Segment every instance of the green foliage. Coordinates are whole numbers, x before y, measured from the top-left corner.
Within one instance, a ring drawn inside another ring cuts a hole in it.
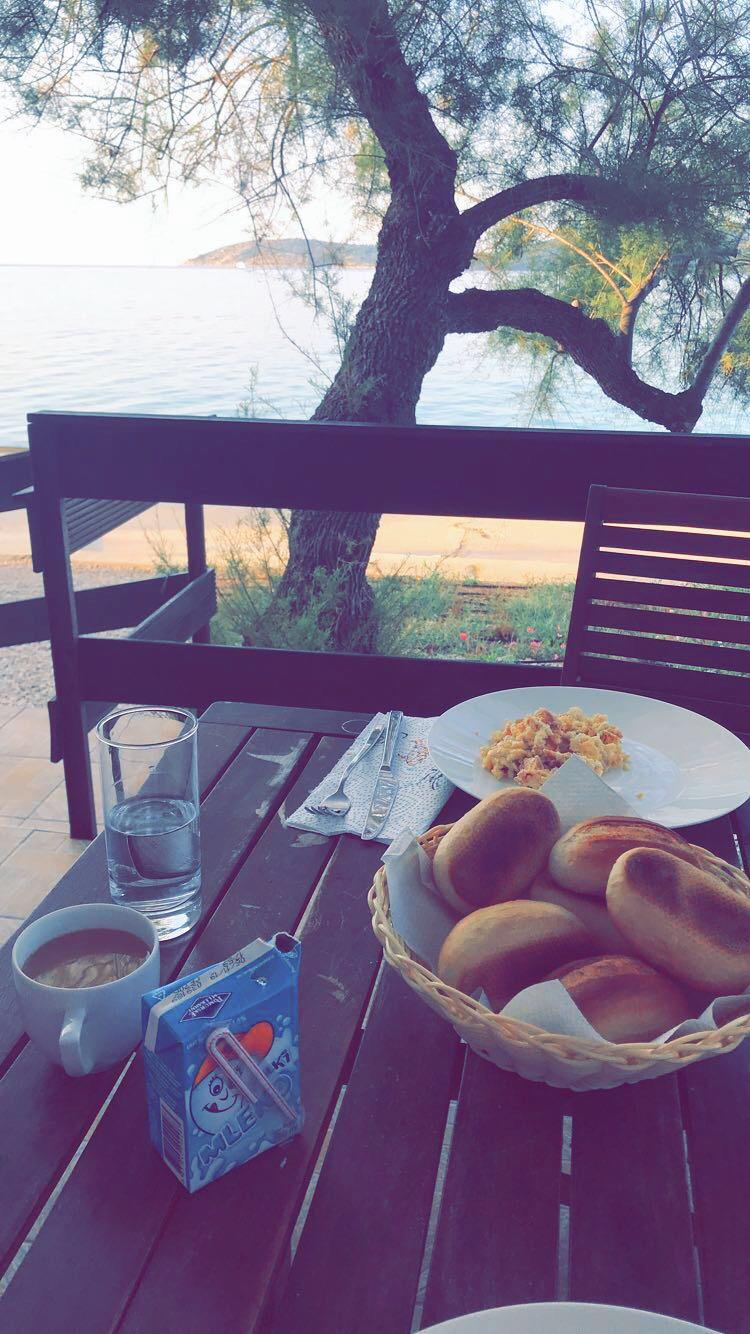
[[[376,632],[374,652],[406,656],[463,657],[502,661],[531,660],[561,660],[574,588],[571,583],[539,581],[522,590],[481,587],[467,599],[466,590],[477,589],[477,578],[460,579],[446,575],[442,559],[411,568],[404,564],[395,573],[376,573],[372,580]],[[214,642],[328,651],[334,647],[325,625],[341,591],[339,578],[316,571],[311,597],[303,613],[294,613],[276,591],[287,557],[286,515],[255,509],[223,536],[223,550],[219,565],[219,610],[211,629]]]
[[[606,210],[550,203],[505,222],[489,240],[493,282],[517,285],[519,264],[527,281],[618,326],[622,307],[663,253],[669,256],[658,286],[638,315],[635,362],[684,384],[698,363],[748,267],[746,226],[750,202],[750,0],[607,0],[401,0],[389,8],[402,51],[440,129],[457,153],[459,200],[468,203],[527,178],[550,172],[580,172],[611,184]],[[0,8],[0,75],[15,92],[23,115],[55,117],[92,145],[83,183],[98,193],[127,200],[176,178],[193,183],[221,177],[246,201],[257,238],[282,219],[298,221],[312,190],[328,189],[355,201],[361,219],[379,222],[389,195],[383,150],[353,101],[346,79],[334,75],[312,0],[65,0],[6,0]],[[750,395],[747,320],[720,365],[720,382],[740,397]],[[546,375],[556,350],[551,340],[504,331],[495,343],[534,353]],[[340,312],[315,275],[315,294],[344,341],[354,312]],[[546,396],[560,369],[554,368],[539,388]],[[367,16],[364,0],[350,9]]]
[[[639,311],[634,348],[636,365],[645,373],[655,371],[668,387],[679,388],[690,383],[750,263],[750,247],[743,246],[737,235],[713,235],[700,247],[695,238],[675,227],[670,234],[664,226],[640,224],[620,225],[592,216],[579,218],[575,225],[544,226],[528,215],[507,220],[488,235],[484,255],[495,285],[505,287],[518,285],[518,267],[522,264],[524,282],[583,309],[590,316],[604,319],[616,332],[628,301],[640,290],[663,258],[663,270],[656,285]],[[518,349],[538,360],[535,407],[549,407],[563,368],[556,345],[548,338],[506,328],[495,331],[489,336],[490,347]],[[738,328],[721,365],[716,389],[730,387],[737,398],[750,398],[749,362],[750,328],[747,321]]]

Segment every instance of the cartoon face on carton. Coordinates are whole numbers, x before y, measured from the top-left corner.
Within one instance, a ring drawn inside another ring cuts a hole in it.
[[[207,1056],[195,1075],[190,1095],[190,1115],[199,1129],[211,1134],[219,1132],[224,1123],[243,1101],[236,1087],[218,1067],[213,1057]],[[253,1025],[246,1033],[236,1035],[242,1046],[258,1060],[265,1058],[273,1045],[275,1032],[271,1023],[265,1021]],[[241,1065],[230,1058],[230,1064],[233,1068],[237,1065],[238,1072],[242,1078]]]

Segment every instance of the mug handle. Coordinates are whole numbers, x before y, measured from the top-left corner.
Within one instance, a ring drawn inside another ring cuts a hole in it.
[[[59,1040],[59,1051],[63,1067],[68,1075],[75,1076],[81,1076],[90,1073],[94,1063],[83,1055],[81,1043],[82,1028],[85,1018],[85,1010],[79,1009],[66,1012]]]

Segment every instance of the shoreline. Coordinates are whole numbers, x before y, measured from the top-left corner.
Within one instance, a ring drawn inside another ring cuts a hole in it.
[[[527,586],[537,580],[575,580],[583,524],[571,522],[555,522],[387,515],[381,521],[370,567],[371,574],[394,572],[404,566],[404,573],[417,573],[438,563],[445,574],[495,585]],[[185,554],[183,516],[180,505],[160,504],[72,556],[72,567],[129,568],[154,572],[160,550],[180,565]],[[210,561],[221,564],[225,534],[232,534],[247,509],[236,507],[205,506],[207,550]],[[0,522],[0,562],[28,559],[31,553],[25,511],[5,513]]]

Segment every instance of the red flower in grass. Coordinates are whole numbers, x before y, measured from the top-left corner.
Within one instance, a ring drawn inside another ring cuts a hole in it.
[[[467,642],[468,638],[468,633],[463,630],[459,632],[459,637],[462,642]]]

